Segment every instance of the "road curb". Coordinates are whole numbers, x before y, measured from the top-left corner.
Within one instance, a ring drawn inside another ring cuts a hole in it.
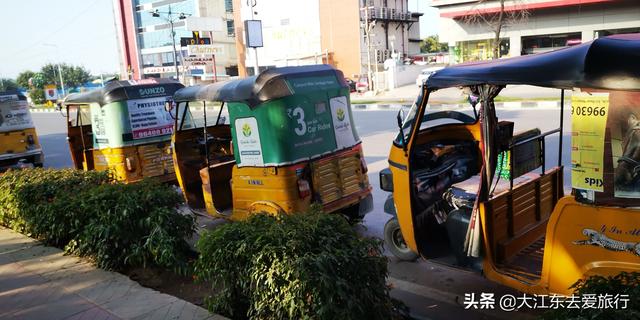
[[[59,112],[59,110],[56,110],[52,108],[33,108],[29,110],[31,111],[29,112],[34,113],[50,113]]]

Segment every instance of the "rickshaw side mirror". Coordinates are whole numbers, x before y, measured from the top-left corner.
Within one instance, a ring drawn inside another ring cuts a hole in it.
[[[166,101],[165,104],[165,111],[170,112],[174,109],[174,105],[173,104],[174,102],[170,100],[171,101]]]
[[[176,115],[172,112],[175,108],[175,103],[173,100],[169,100],[165,102],[164,110],[171,116],[171,118],[175,120],[176,119]]]
[[[478,117],[476,107],[479,101],[479,97],[470,93],[467,98],[467,99],[469,103],[472,107],[473,108],[474,116],[477,120]]]
[[[467,99],[470,104],[475,108],[479,100],[479,97],[472,94],[469,94]]]

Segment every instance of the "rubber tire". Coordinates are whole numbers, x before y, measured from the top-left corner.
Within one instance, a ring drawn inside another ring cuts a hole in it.
[[[409,249],[404,242],[400,228],[398,220],[394,217],[388,221],[385,225],[384,230],[384,241],[386,246],[393,255],[399,259],[403,261],[413,261],[417,259],[419,255]]]

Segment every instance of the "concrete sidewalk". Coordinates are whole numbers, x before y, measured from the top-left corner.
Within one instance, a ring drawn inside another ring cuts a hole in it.
[[[74,256],[65,256],[60,249],[44,246],[30,238],[0,226],[0,319],[71,319],[75,320],[86,319],[226,319],[220,316],[209,314],[207,310],[175,297],[141,286],[127,277],[118,273],[101,270],[84,260]]]

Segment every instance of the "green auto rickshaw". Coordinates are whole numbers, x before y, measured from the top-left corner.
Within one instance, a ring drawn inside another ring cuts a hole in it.
[[[175,176],[170,142],[174,118],[166,108],[166,102],[171,100],[173,94],[184,86],[176,81],[168,79],[146,79],[138,80],[113,81],[101,89],[88,92],[70,94],[64,100],[67,112],[68,141],[73,163],[77,169],[88,170],[111,170],[117,180],[129,183],[148,177],[153,177],[168,182],[175,181]]]
[[[356,131],[350,106],[349,88],[341,71],[326,65],[314,65],[270,69],[256,77],[184,88],[174,94],[176,121],[172,140],[175,172],[188,204],[194,210],[204,210],[211,215],[239,221],[254,213],[263,212],[279,214],[305,211],[313,203],[319,203],[325,212],[341,212],[354,219],[362,218],[372,207],[371,187],[369,183],[361,142]]]

